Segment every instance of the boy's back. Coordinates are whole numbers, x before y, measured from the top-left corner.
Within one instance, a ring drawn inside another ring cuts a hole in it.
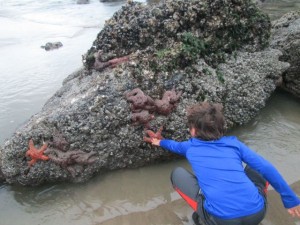
[[[209,212],[223,219],[239,217],[255,213],[262,209],[264,205],[264,201],[258,190],[245,173],[242,163],[240,150],[238,146],[240,144],[235,137],[224,137],[216,141],[204,141],[194,138],[190,140],[191,145],[190,146],[186,153],[186,157],[190,163],[197,178],[202,192],[206,198],[205,207]]]

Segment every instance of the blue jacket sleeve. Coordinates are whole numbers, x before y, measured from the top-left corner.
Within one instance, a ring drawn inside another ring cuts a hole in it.
[[[183,156],[186,156],[186,154],[188,142],[179,142],[172,140],[170,140],[164,139],[160,141],[160,146],[170,151]]]
[[[273,187],[280,195],[285,208],[291,208],[296,206],[300,204],[300,200],[287,183],[283,178],[276,168],[269,162],[255,152],[249,148],[244,144],[240,142],[240,147],[242,160],[246,163],[252,168],[259,172]]]

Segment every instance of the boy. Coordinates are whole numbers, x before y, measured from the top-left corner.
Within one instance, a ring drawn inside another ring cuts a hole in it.
[[[174,169],[171,175],[172,184],[174,188],[187,202],[194,210],[193,219],[196,224],[217,225],[257,225],[262,221],[265,215],[267,202],[266,196],[266,192],[269,182],[280,195],[283,203],[290,215],[300,217],[300,200],[288,185],[273,165],[249,148],[233,136],[223,136],[225,131],[225,121],[221,104],[213,104],[208,102],[204,102],[188,108],[187,116],[190,133],[192,138],[187,141],[182,142],[178,142],[171,140],[152,138],[150,140],[151,144],[162,147],[178,154],[185,156],[191,165],[195,175],[182,168],[178,168]],[[248,165],[243,169],[243,162]]]

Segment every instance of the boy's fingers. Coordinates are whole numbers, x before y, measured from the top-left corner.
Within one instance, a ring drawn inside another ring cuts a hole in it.
[[[143,139],[145,142],[152,143],[152,139],[148,137],[143,137]]]
[[[152,139],[152,144],[155,145],[157,145],[157,141],[154,139],[153,141]]]
[[[296,213],[299,218],[300,216],[300,209],[298,209],[300,208],[296,209]]]
[[[295,215],[292,209],[289,209],[287,210],[290,215],[294,217]]]
[[[288,213],[294,217],[296,217],[294,216],[300,217],[300,208],[299,207],[295,207],[297,208],[288,209]]]

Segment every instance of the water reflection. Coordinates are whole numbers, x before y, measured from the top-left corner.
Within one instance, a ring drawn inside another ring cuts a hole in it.
[[[139,218],[141,212],[144,216],[149,212],[153,215],[153,209],[159,207],[165,211],[170,209],[164,209],[166,204],[179,199],[179,196],[172,190],[169,179],[169,175],[172,168],[179,164],[186,165],[186,161],[174,162],[132,170],[117,171],[96,177],[86,184],[66,184],[46,185],[37,187],[5,186],[1,189],[12,197],[7,204],[12,212],[17,213],[24,221],[33,222],[39,219],[43,220],[43,224],[53,224],[53,219],[63,215],[66,220],[61,224],[84,224],[84,222],[89,222],[86,224],[96,224],[108,221],[112,221],[116,218],[131,217],[136,214]],[[7,216],[3,217],[8,221],[13,221],[13,218]],[[14,221],[14,225],[24,224]],[[174,217],[174,212],[170,212]],[[0,191],[0,199],[2,199]]]

